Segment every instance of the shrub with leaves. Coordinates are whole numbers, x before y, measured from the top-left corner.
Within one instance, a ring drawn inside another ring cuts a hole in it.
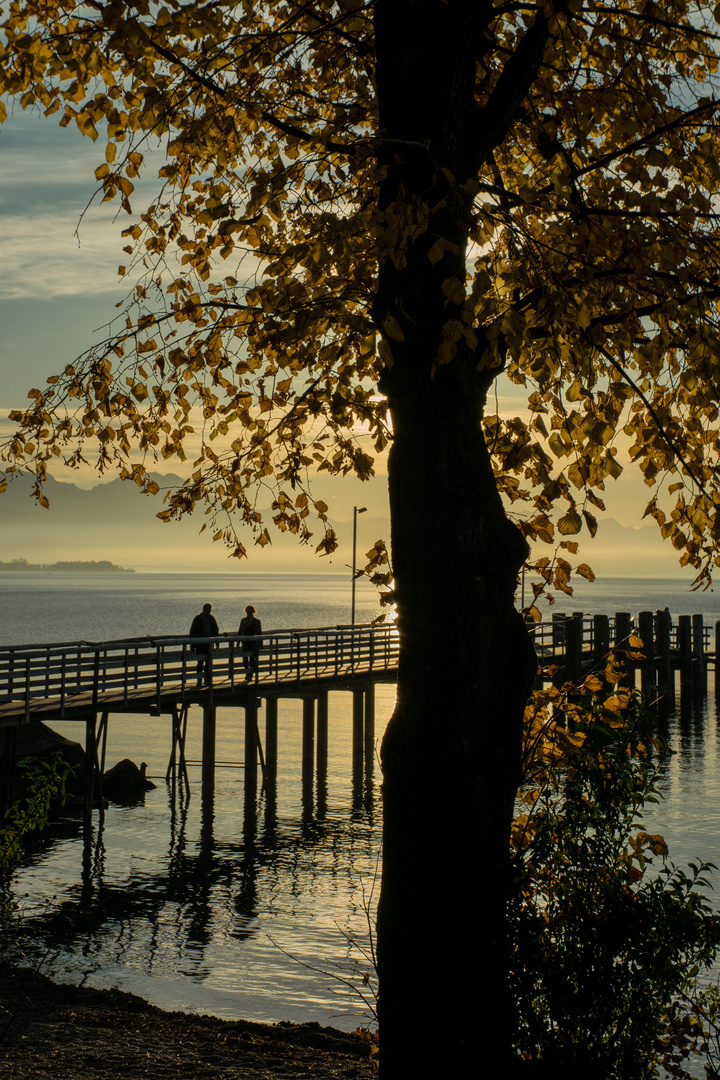
[[[693,863],[683,870],[670,863],[664,838],[643,829],[643,807],[658,800],[658,781],[671,750],[651,734],[651,720],[636,693],[615,687],[617,671],[611,659],[604,679],[591,675],[579,691],[551,689],[537,696],[528,711],[526,730],[526,782],[520,796],[525,805],[514,823],[516,886],[511,903],[513,955],[512,980],[517,1016],[517,1050],[521,1057],[555,1076],[632,1080],[657,1076],[659,1066],[672,1076],[683,1077],[688,1056],[707,1052],[702,995],[697,992],[697,976],[711,965],[720,946],[720,925],[706,898],[708,863]]]
[[[13,871],[22,858],[28,834],[38,831],[48,824],[51,806],[56,801],[64,802],[67,779],[70,769],[57,756],[51,761],[24,759],[16,765],[22,778],[21,786],[23,793],[5,812],[0,829],[0,928],[7,929],[13,919],[15,908],[11,890],[11,879]]]

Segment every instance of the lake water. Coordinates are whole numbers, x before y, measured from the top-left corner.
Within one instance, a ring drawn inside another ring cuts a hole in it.
[[[145,762],[157,786],[138,807],[110,805],[92,851],[83,847],[80,823],[68,814],[17,875],[16,892],[28,917],[45,920],[54,942],[42,968],[56,978],[131,991],[162,1007],[267,1021],[312,1020],[352,1029],[371,1018],[360,996],[363,973],[370,972],[368,924],[376,902],[381,821],[377,785],[360,800],[352,792],[350,760],[351,694],[331,693],[327,799],[322,811],[304,806],[300,780],[301,702],[280,700],[277,807],[272,815],[260,797],[256,832],[244,821],[242,770],[234,766],[243,757],[241,710],[218,710],[218,769],[213,803],[202,802],[199,767],[191,767],[191,799],[182,806],[171,801],[164,779],[170,748],[169,718],[110,717],[107,765],[126,757]],[[0,644],[109,639],[146,634],[184,634],[204,602],[211,601],[222,632],[236,629],[246,603],[254,603],[265,630],[334,625],[350,621],[350,584],[345,576],[163,575],[72,576],[31,574],[0,577]],[[665,780],[665,798],[646,823],[666,835],[676,864],[699,858],[720,864],[720,730],[711,673],[708,698],[681,696],[667,729],[676,752]],[[709,623],[720,618],[720,603],[712,592],[689,594],[687,582],[610,580],[586,587],[552,610],[598,612],[637,611],[668,606],[673,615],[702,612]],[[379,741],[393,706],[393,688],[376,687],[376,734]],[[373,589],[358,582],[357,622],[369,621],[378,611]],[[200,709],[190,710],[188,758],[200,759]],[[83,732],[66,723],[62,732],[81,741]],[[38,944],[24,941],[28,959],[38,956]]]

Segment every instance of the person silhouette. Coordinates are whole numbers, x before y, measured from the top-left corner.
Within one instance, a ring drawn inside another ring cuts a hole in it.
[[[239,636],[252,637],[256,640],[245,640],[241,642],[243,661],[246,671],[246,680],[251,680],[253,675],[257,675],[259,662],[259,655],[262,643],[258,636],[262,633],[261,621],[256,617],[256,609],[251,604],[245,607],[245,617],[241,620],[238,631]]]
[[[191,627],[189,637],[194,638],[207,638],[219,636],[218,625],[212,613],[212,604],[206,603],[203,607],[202,612],[194,617]],[[196,642],[192,647],[197,657],[197,687],[210,683],[211,669],[210,659],[211,649],[210,641],[206,643]]]

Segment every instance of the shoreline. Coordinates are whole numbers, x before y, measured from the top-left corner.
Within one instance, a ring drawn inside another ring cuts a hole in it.
[[[165,1011],[129,993],[56,983],[34,970],[0,962],[0,1074],[5,1070],[16,1080],[34,1080],[52,1074],[53,1080],[97,1080],[122,1076],[126,1080],[171,1077],[175,1080],[290,1080],[306,1074],[324,1080],[365,1080],[376,1075],[369,1038],[357,1033],[348,1033],[312,1022],[300,1024],[282,1023],[272,1025],[242,1020],[221,1020],[212,1016]]]

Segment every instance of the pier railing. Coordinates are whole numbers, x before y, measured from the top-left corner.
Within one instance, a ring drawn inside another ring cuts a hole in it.
[[[99,711],[105,703],[128,704],[133,697],[156,698],[158,705],[165,694],[183,695],[196,689],[199,654],[195,646],[210,647],[207,675],[213,690],[231,690],[247,682],[242,645],[261,642],[255,678],[259,691],[273,687],[299,687],[306,682],[342,683],[363,675],[377,677],[396,670],[399,650],[397,630],[391,626],[347,626],[264,633],[260,639],[227,634],[208,639],[166,636],[137,638],[96,643],[74,642],[0,648],[0,715],[24,713],[28,720],[41,700],[62,716],[67,710],[76,711],[81,703]]]
[[[239,690],[247,683],[242,645],[261,644],[253,681],[258,693],[311,692],[314,684],[341,685],[393,676],[398,669],[399,639],[396,627],[383,624],[316,628],[265,633],[258,639],[227,634],[208,639],[191,639],[185,636],[144,637],[103,642],[81,641],[0,648],[0,726],[19,723],[45,711],[60,719],[86,711],[100,712],[108,708],[131,708],[134,702],[160,710],[164,697],[181,704],[197,691],[199,646],[211,646],[207,671],[210,694]],[[625,663],[629,673],[640,670],[646,683],[669,686],[673,671],[680,671],[681,678],[704,679],[707,664],[720,665],[720,621],[714,628],[704,625],[702,615],[682,615],[675,624],[666,611],[587,616],[579,612],[529,626],[540,665],[539,679],[562,677],[576,682],[586,671],[602,662],[612,648],[622,650],[633,633],[643,640],[643,655],[629,653]]]
[[[530,625],[528,629],[533,639],[540,666],[538,681],[564,681],[577,682],[590,670],[604,668],[608,654],[613,651],[625,670],[626,681],[633,686],[636,673],[640,672],[642,689],[649,693],[672,691],[675,671],[680,673],[681,684],[705,685],[708,665],[714,666],[716,673],[720,664],[720,620],[713,626],[705,625],[702,614],[680,615],[675,622],[666,608],[653,612],[645,611],[633,616],[626,612],[588,616],[580,612],[554,615],[551,621]]]

